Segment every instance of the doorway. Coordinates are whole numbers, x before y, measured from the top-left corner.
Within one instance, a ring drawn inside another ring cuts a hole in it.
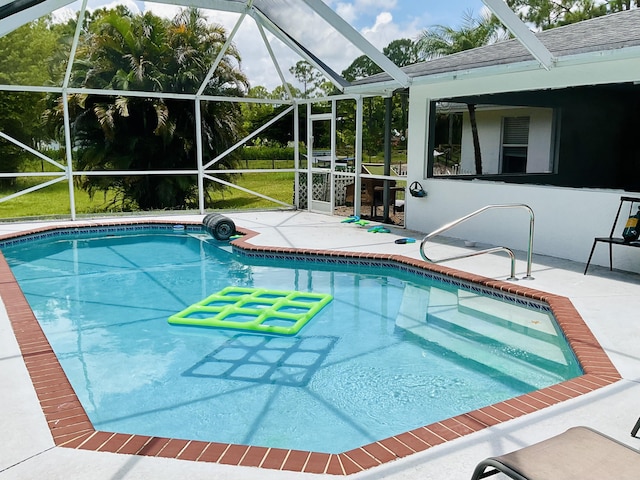
[[[311,114],[309,118],[308,138],[307,142],[308,148],[307,156],[308,164],[307,185],[311,187],[307,189],[309,211],[332,214],[334,208],[335,200],[335,184],[334,180],[335,162],[335,122],[333,114]]]

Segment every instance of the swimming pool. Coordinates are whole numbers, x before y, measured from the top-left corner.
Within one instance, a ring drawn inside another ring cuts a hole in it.
[[[141,232],[78,233],[4,247],[4,254],[92,423],[97,429],[144,435],[256,445],[263,447],[339,453],[567,380],[583,373],[546,305],[532,300],[525,302],[412,272],[367,264],[330,265],[292,257],[285,263],[270,259],[243,258],[196,229],[185,233],[165,230]],[[260,335],[253,332],[169,325],[166,318],[217,291],[232,286],[332,294],[333,300],[295,336]]]
[[[288,241],[265,241],[259,233],[245,230],[246,236],[233,242],[235,248],[240,254],[260,260],[265,259],[286,262],[301,256],[320,264],[363,264],[393,268],[448,280],[527,302],[531,300],[549,305],[585,373],[571,380],[418,428],[338,454],[329,454],[316,452],[126,434],[96,429],[87,416],[3,256],[0,251],[0,297],[41,407],[42,419],[46,421],[54,444],[59,448],[164,458],[315,474],[349,475],[364,471],[511,420],[599,389],[619,381],[621,376],[568,298],[531,288],[535,283],[524,282],[512,283],[483,277],[441,265],[434,265],[396,253],[376,253],[327,249],[291,248]],[[167,218],[104,219],[85,222],[33,224],[29,223],[6,229],[11,232],[0,236],[1,248],[43,238],[73,235],[80,230],[106,234],[116,231],[137,232],[159,227],[171,230],[175,220],[172,216]],[[192,219],[181,219],[191,228],[200,229],[201,217],[196,216]],[[312,236],[318,227],[314,225],[297,233]],[[40,434],[25,424],[23,436]]]

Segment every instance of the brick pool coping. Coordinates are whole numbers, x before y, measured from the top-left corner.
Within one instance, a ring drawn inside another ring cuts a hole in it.
[[[232,242],[233,246],[246,255],[302,255],[340,259],[384,261],[431,272],[548,304],[575,354],[584,372],[582,376],[489,406],[425,426],[338,454],[333,454],[242,445],[145,436],[95,430],[67,378],[38,322],[30,308],[5,259],[0,252],[0,294],[55,444],[59,447],[124,454],[159,457],[298,472],[337,475],[350,475],[426,450],[434,446],[593,391],[620,380],[621,376],[568,298],[414,259],[400,255],[257,246],[248,241],[259,233],[238,229],[244,236]],[[117,223],[75,223],[67,228],[125,225],[175,225],[177,221],[121,221]],[[0,241],[65,228],[58,226],[48,226],[14,234],[0,236]],[[191,226],[190,221],[178,223]]]

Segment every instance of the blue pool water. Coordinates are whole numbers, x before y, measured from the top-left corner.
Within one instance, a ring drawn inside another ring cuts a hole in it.
[[[546,307],[523,305],[414,274],[364,266],[337,266],[333,269],[307,261],[243,261],[226,246],[205,239],[205,235],[172,232],[60,237],[22,243],[3,248],[3,252],[96,430],[338,453],[581,375],[581,371]],[[294,336],[261,335],[233,330],[169,325],[168,317],[228,286],[238,286],[332,294],[333,300]]]

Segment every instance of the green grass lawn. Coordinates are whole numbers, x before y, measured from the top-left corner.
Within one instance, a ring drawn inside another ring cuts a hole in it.
[[[294,176],[294,172],[274,173],[245,173],[236,178],[235,183],[240,186],[287,203],[292,204],[293,200]],[[233,188],[227,188],[221,191],[218,191],[212,194],[213,204],[210,208],[219,209],[246,209],[269,208],[279,207],[279,204],[270,201]]]
[[[0,218],[5,219],[27,217],[56,216],[70,216],[69,188],[67,181],[64,180],[36,191],[0,203]],[[235,184],[288,203],[293,203],[293,186],[294,174],[289,172],[276,173],[248,174],[238,175],[235,180]],[[212,193],[213,204],[206,207],[214,209],[246,209],[271,208],[279,206],[278,204],[233,188],[225,187],[226,189]],[[79,215],[86,214],[119,212],[118,208],[110,207],[109,203],[113,195],[98,193],[91,199],[86,191],[76,188],[74,190],[76,211]],[[15,188],[6,189],[0,189],[0,198],[6,196],[52,179],[54,177],[19,177]]]
[[[0,203],[0,218],[10,218],[59,215],[70,215],[69,187],[66,179],[34,192],[17,197]],[[93,213],[105,211],[107,202],[102,195],[96,195],[93,200],[89,198],[88,192],[75,188],[74,193],[77,213]],[[8,189],[0,189],[0,198],[50,180],[50,177],[22,177],[17,180],[16,188]]]
[[[4,219],[28,217],[70,216],[69,189],[66,179],[57,183],[31,193],[0,203],[0,218]],[[270,173],[244,173],[235,177],[234,184],[289,204],[293,204],[294,172],[272,172]],[[277,208],[279,204],[231,187],[226,187],[211,193],[212,204],[207,205],[207,209],[231,210],[246,209]],[[121,212],[115,206],[109,206],[114,194],[97,193],[92,199],[85,190],[74,188],[75,208],[78,215]],[[15,188],[0,189],[0,198],[50,180],[56,177],[19,177]],[[272,161],[268,160],[249,161],[250,168],[259,169],[272,169]],[[278,168],[293,168],[293,161],[277,161]],[[383,170],[381,166],[379,170],[371,173],[382,174]],[[398,186],[405,183],[398,182]]]

